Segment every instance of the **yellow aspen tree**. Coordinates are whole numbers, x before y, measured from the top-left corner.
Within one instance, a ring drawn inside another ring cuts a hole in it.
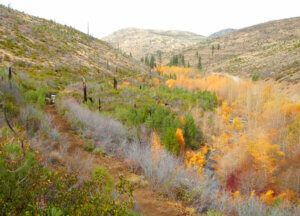
[[[157,161],[157,158],[160,153],[162,149],[161,141],[159,136],[158,135],[156,131],[153,131],[152,133],[152,137],[151,148],[154,161]]]
[[[179,128],[177,128],[176,133],[177,140],[179,144],[180,148],[180,154],[183,158],[184,154],[185,148],[185,143],[183,135],[183,131]]]

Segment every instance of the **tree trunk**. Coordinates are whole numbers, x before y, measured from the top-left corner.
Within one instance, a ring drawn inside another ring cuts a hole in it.
[[[117,81],[115,77],[114,76],[114,81],[113,79],[114,85],[114,89],[117,89]]]
[[[83,83],[83,91],[84,97],[83,101],[84,103],[87,102],[87,92],[86,81],[84,77],[82,77]]]

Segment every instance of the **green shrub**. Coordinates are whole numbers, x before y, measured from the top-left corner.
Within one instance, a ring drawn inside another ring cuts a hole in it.
[[[127,109],[118,109],[116,110],[118,118],[125,122],[127,125],[136,127],[140,124],[145,124],[148,129],[154,129],[159,132],[163,144],[166,149],[171,152],[175,154],[179,154],[179,144],[177,140],[176,133],[177,128],[181,128],[184,132],[184,138],[186,141],[186,146],[193,149],[196,145],[194,140],[197,133],[197,128],[191,115],[186,115],[186,123],[184,126],[181,121],[177,116],[173,114],[169,108],[155,104],[151,104],[153,105],[145,106],[142,108],[137,108],[131,107]]]
[[[198,147],[199,146],[193,146],[196,144],[191,142],[195,139],[195,138],[197,131],[197,126],[196,126],[193,118],[191,114],[189,114],[185,116],[186,124],[184,126],[184,133],[185,143],[186,147],[194,149]]]
[[[213,210],[209,210],[205,215],[206,216],[223,216],[225,215],[217,211]]]
[[[12,117],[16,117],[19,113],[19,109],[16,105],[9,101],[6,101],[5,106],[7,114]]]
[[[94,143],[88,142],[86,142],[83,146],[84,150],[89,151],[87,152],[92,152],[95,148],[93,144]]]
[[[169,151],[175,154],[176,155],[180,154],[179,153],[180,147],[179,149],[179,144],[177,140],[176,133],[176,129],[172,128],[168,128],[164,133],[162,139],[163,139],[162,142],[165,148]]]
[[[45,87],[39,87],[35,90],[30,90],[26,92],[25,92],[24,96],[25,100],[25,102],[34,103],[38,104],[39,106],[44,107],[46,104],[46,94],[47,92]]]
[[[0,215],[100,215],[135,215],[127,210],[132,208],[133,202],[133,187],[122,176],[116,185],[112,178],[104,168],[100,167],[96,168],[92,175],[91,179],[78,184],[77,174],[64,171],[50,171],[41,164],[38,155],[28,151],[23,158],[23,151],[17,144],[5,144],[0,146]],[[120,193],[121,198],[114,195]]]
[[[252,81],[255,81],[253,82],[258,81],[259,77],[259,75],[257,74],[253,74],[252,77]]]

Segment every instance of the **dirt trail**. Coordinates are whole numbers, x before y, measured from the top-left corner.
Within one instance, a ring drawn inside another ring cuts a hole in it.
[[[116,181],[121,174],[129,181],[136,186],[134,193],[134,198],[138,212],[146,216],[174,216],[191,215],[189,209],[184,207],[180,203],[170,199],[161,196],[152,189],[148,182],[144,180],[139,176],[134,174],[130,169],[124,162],[124,160],[119,159],[112,157],[105,157],[95,156],[89,153],[82,148],[82,146],[86,141],[77,136],[71,128],[66,118],[59,115],[54,105],[48,105],[46,108],[46,112],[52,116],[53,123],[58,129],[62,135],[66,136],[70,144],[68,151],[68,155],[66,160],[73,160],[77,158],[81,159],[76,163],[86,163],[90,158],[94,157],[90,165],[92,169],[100,165],[106,168]]]

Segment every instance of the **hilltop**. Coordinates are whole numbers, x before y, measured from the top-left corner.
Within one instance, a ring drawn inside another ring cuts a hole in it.
[[[145,72],[146,67],[139,62],[121,53],[105,42],[67,26],[58,24],[53,21],[50,21],[29,15],[0,5],[0,63],[6,66],[13,65],[22,69],[38,79],[47,76],[56,76],[68,74],[75,77],[80,74],[88,76],[96,76],[101,77],[105,76],[110,77],[117,75],[123,77],[135,73]]]
[[[300,77],[299,75],[300,67],[300,17],[292,18],[274,21],[256,25],[235,31],[216,38],[212,38],[187,48],[184,51],[180,50],[171,54],[163,56],[163,63],[167,64],[172,56],[178,54],[183,54],[187,63],[188,61],[192,67],[197,67],[200,55],[203,71],[208,72],[223,72],[235,74],[235,75],[250,76],[256,75],[264,79],[271,77],[277,80],[298,81]]]
[[[155,30],[141,29],[133,28],[125,28],[117,31],[108,36],[103,38],[103,40],[109,42],[115,47],[119,48],[126,53],[129,54],[131,53],[135,58],[139,59],[146,55],[157,54],[158,51],[165,53],[175,50],[184,48],[188,46],[193,45],[205,39],[205,37],[194,33],[183,31],[177,31],[173,30],[171,31]]]
[[[227,29],[223,29],[212,34],[207,37],[212,38],[218,37],[229,33],[230,33],[234,31],[236,31],[236,29],[228,28]]]

